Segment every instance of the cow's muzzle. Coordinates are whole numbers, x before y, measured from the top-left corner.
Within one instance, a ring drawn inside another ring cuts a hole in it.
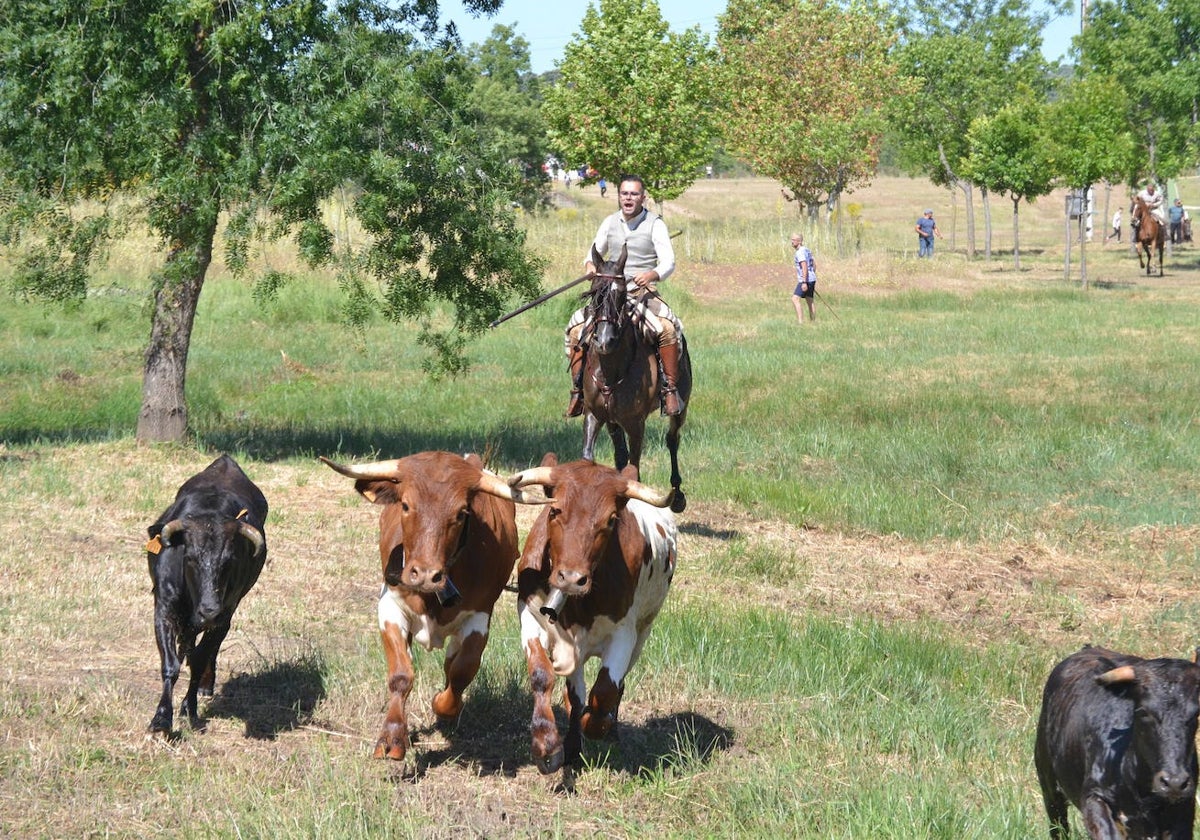
[[[1177,802],[1194,796],[1195,791],[1194,782],[1190,774],[1185,771],[1170,772],[1166,770],[1160,770],[1153,779],[1153,790],[1154,794],[1170,802]]]

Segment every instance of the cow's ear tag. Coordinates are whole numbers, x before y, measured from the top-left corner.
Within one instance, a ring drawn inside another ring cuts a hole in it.
[[[161,535],[156,535],[146,543],[145,548],[146,551],[151,554],[158,555],[162,549]]]

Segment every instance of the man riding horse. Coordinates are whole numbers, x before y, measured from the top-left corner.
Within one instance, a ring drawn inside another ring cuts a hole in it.
[[[626,305],[632,318],[654,341],[663,373],[661,390],[662,412],[669,416],[679,415],[685,407],[677,389],[682,324],[658,294],[654,284],[667,278],[675,268],[675,259],[666,224],[661,217],[643,208],[645,193],[644,182],[639,176],[622,176],[619,187],[619,211],[605,218],[599,226],[593,246],[602,258],[611,259],[625,247],[628,253],[624,271],[627,287]],[[572,389],[566,416],[573,417],[581,415],[584,407],[582,380],[584,364],[584,335],[588,317],[584,307],[573,314],[567,326],[564,342],[572,379]],[[585,262],[585,272],[592,273],[597,270],[590,252]]]
[[[1163,209],[1164,194],[1157,191],[1157,186],[1154,181],[1150,181],[1143,190],[1136,194],[1146,206],[1147,210],[1153,214],[1160,224],[1165,227],[1168,223]],[[1137,229],[1140,225],[1140,219],[1135,216],[1130,220],[1133,228],[1133,241],[1137,241]]]

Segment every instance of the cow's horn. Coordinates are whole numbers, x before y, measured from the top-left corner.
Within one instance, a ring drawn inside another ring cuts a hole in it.
[[[478,490],[519,503],[533,505],[550,503],[548,499],[533,497],[523,493],[519,488],[510,484],[493,473],[482,471],[476,486]]]
[[[666,493],[654,489],[638,481],[629,480],[624,495],[633,499],[637,499],[655,507],[662,508],[670,504],[674,496],[674,489]]]
[[[395,459],[359,465],[342,465],[323,456],[318,456],[320,460],[337,472],[350,478],[381,480],[399,482],[400,478],[399,467],[399,460]]]
[[[552,467],[538,467],[525,470],[514,475],[508,479],[508,484],[513,487],[523,487],[536,484],[544,486],[551,483]]]
[[[250,524],[245,522],[241,522],[239,530],[240,534],[248,540],[253,545],[255,550],[254,555],[256,559],[261,556],[265,550],[265,541],[262,532]]]
[[[184,522],[180,519],[174,519],[165,524],[160,534],[160,538],[163,545],[167,546],[176,534],[184,530]]]
[[[1134,681],[1136,677],[1133,666],[1129,665],[1114,668],[1096,677],[1097,683],[1104,685],[1110,685]]]

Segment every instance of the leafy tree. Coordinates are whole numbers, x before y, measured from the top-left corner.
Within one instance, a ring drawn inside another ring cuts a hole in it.
[[[1048,69],[1040,50],[1042,29],[1050,16],[1068,7],[1064,0],[1055,0],[1034,10],[1023,0],[991,0],[942,4],[926,0],[912,0],[900,8],[902,28],[895,56],[904,74],[916,82],[915,93],[890,99],[889,120],[901,147],[901,162],[908,171],[925,175],[935,183],[960,189],[965,200],[968,256],[975,256],[973,184],[964,173],[968,156],[967,133],[974,118],[993,114],[1009,101],[1012,91],[1023,84],[1041,93],[1049,81]]]
[[[599,7],[589,5],[579,32],[566,47],[557,84],[546,93],[543,109],[552,148],[568,166],[589,165],[610,180],[628,172],[642,175],[654,199],[661,201],[677,197],[694,181],[709,158],[715,130],[715,114],[712,81],[713,51],[697,27],[680,34],[671,33],[654,0],[600,0]]]
[[[1200,162],[1200,127],[1196,115],[1200,110],[1200,5],[1192,0],[1100,0],[1090,5],[1082,34],[1076,40],[1080,74],[1085,76],[1097,73],[1117,79],[1124,90],[1131,128],[1139,151],[1138,164],[1128,178],[1131,185],[1139,174],[1169,178]]]
[[[10,245],[27,236],[15,277],[19,289],[48,298],[80,300],[105,243],[128,218],[117,211],[132,202],[107,202],[102,213],[80,216],[76,199],[132,195],[138,216],[161,240],[164,260],[155,277],[137,437],[143,441],[177,440],[186,434],[185,375],[193,321],[222,214],[228,216],[227,263],[244,271],[254,243],[289,235],[310,264],[336,262],[351,320],[361,321],[375,305],[394,321],[416,320],[440,371],[461,369],[466,336],[481,331],[513,292],[532,294],[538,286],[537,266],[526,257],[510,206],[521,177],[474,130],[468,118],[470,83],[452,33],[425,43],[436,34],[436,2],[421,0],[395,7],[384,0],[346,0],[336,5],[316,0],[30,0],[3,5],[0,15],[0,162],[7,186],[0,193],[0,233]],[[322,200],[346,183],[357,191],[352,211],[370,237],[365,249],[351,252],[322,221]],[[494,12],[499,0],[465,0],[469,10]],[[265,295],[289,278],[272,273],[259,286]],[[435,317],[439,300],[453,308],[449,323]]]
[[[722,58],[722,90],[726,96],[723,140],[761,174],[774,178],[810,208],[826,200],[831,208],[842,194],[868,182],[875,172],[880,139],[885,127],[881,105],[902,86],[888,52],[890,41],[877,8],[854,0],[846,7],[827,0],[732,0],[720,21],[718,43]]]
[[[1075,80],[1064,91],[1062,96],[1047,109],[1043,135],[1051,139],[1051,169],[1068,186],[1081,192],[1103,179],[1112,180],[1121,173],[1128,171],[1134,152],[1134,144],[1128,130],[1127,99],[1120,83],[1113,78],[1096,74]],[[1087,287],[1086,249],[1081,245],[1082,284]]]
[[[469,54],[473,67],[478,73],[471,91],[471,107],[476,119],[476,129],[491,139],[499,156],[518,165],[531,187],[522,198],[527,207],[544,194],[537,188],[547,180],[541,168],[546,156],[546,128],[540,112],[541,87],[539,78],[531,72],[529,46],[526,40],[516,35],[513,27],[496,25],[484,43],[470,46]]]
[[[1019,205],[1022,200],[1030,202],[1051,192],[1054,177],[1049,146],[1043,132],[1045,125],[1042,103],[1027,88],[992,116],[977,117],[972,123],[967,136],[969,152],[965,174],[971,181],[992,192],[1010,197],[1013,207],[1013,249],[1014,267],[1020,271],[1019,226]]]

